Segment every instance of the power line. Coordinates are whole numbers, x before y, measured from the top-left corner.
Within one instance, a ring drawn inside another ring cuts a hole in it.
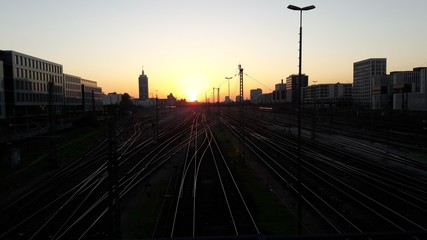
[[[211,91],[212,91],[212,88],[210,88],[205,91],[197,95],[197,99],[198,98],[203,95],[205,95]],[[229,81],[227,80],[226,80],[222,82],[218,85],[217,84],[218,88],[222,85],[227,83]],[[233,78],[239,74],[237,72],[235,75],[230,78]]]
[[[268,89],[272,91],[274,91],[274,90],[267,86],[262,83],[254,78],[250,76],[246,73],[244,73],[244,74],[255,81]]]

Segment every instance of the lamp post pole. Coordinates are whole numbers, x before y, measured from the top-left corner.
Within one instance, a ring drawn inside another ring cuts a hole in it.
[[[297,99],[298,109],[298,150],[297,157],[298,155],[297,163],[298,167],[297,176],[298,202],[297,217],[298,215],[298,233],[301,234],[302,232],[301,204],[302,200],[301,191],[301,102],[302,98],[301,95],[302,73],[302,12],[314,9],[316,6],[312,5],[301,8],[290,4],[287,8],[291,10],[299,11],[300,13],[299,41],[299,67],[298,87],[298,95]]]
[[[232,77],[226,77],[224,78],[228,80],[228,93],[229,101],[226,103],[230,103],[230,98],[231,100],[230,93],[230,79],[232,79]]]

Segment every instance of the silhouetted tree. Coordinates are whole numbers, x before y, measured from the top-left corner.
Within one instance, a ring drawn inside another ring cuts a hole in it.
[[[120,105],[120,111],[122,115],[128,115],[131,109],[132,105],[132,103],[130,99],[130,95],[128,93],[124,93],[121,100]]]

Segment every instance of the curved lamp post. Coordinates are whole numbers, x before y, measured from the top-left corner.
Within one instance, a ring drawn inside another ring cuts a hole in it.
[[[301,74],[302,70],[302,12],[314,9],[316,7],[313,5],[302,7],[298,7],[290,4],[287,8],[291,10],[300,11],[300,17],[299,40],[299,68],[298,91],[298,102],[297,100],[298,108],[298,161],[297,159],[298,165],[298,175],[297,179],[298,183],[298,207],[297,211],[298,221],[298,233],[301,234],[302,227],[301,222],[302,221],[301,216],[301,180],[300,182],[301,174],[301,99],[302,101],[301,94],[301,86],[302,78]]]

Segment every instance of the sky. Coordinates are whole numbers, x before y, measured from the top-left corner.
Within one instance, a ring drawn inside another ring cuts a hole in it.
[[[239,92],[238,64],[244,69],[244,97],[249,98],[249,89],[261,88],[264,93],[271,92],[276,84],[290,75],[298,73],[299,12],[287,9],[290,4],[302,7],[315,4],[315,9],[303,13],[302,72],[309,76],[309,84],[332,83],[353,83],[353,63],[368,58],[387,58],[387,71],[411,70],[415,67],[427,66],[427,0],[392,1],[388,0],[231,0],[163,0],[0,0],[0,50],[12,50],[61,64],[65,73],[96,81],[105,93],[127,93],[138,98],[138,78],[143,69],[149,80],[149,95],[164,98],[170,93],[180,99],[192,100],[196,97],[199,101],[212,100],[212,88],[220,88],[221,100],[228,94],[228,82],[224,77],[233,77],[230,81],[230,94],[233,101]]]

